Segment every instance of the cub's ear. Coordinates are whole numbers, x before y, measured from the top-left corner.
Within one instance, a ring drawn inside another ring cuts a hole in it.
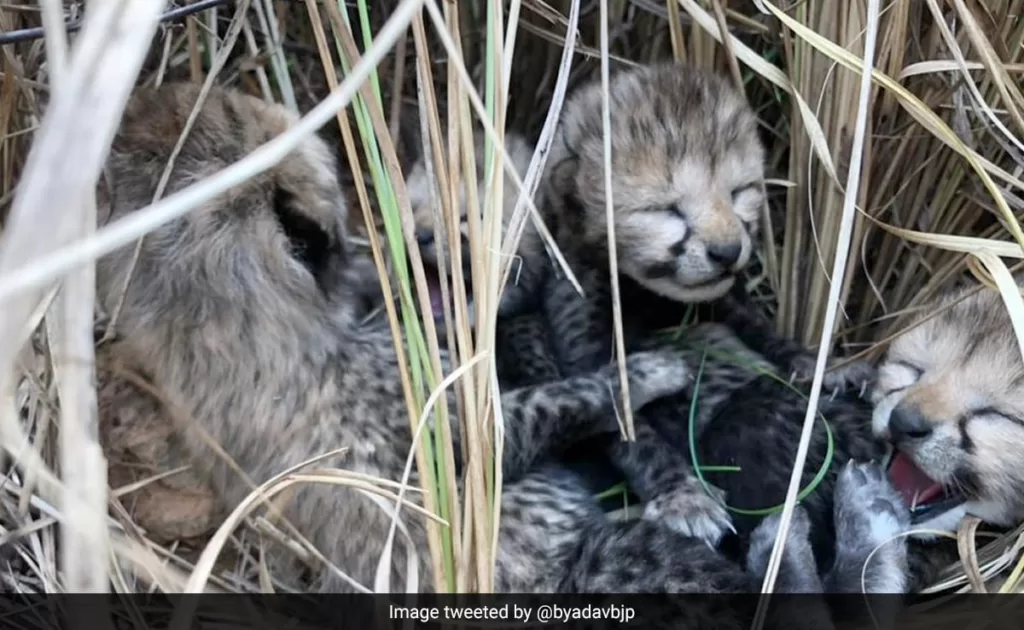
[[[326,269],[333,253],[340,249],[340,243],[318,223],[296,210],[294,195],[279,187],[274,191],[273,204],[273,211],[278,223],[288,240],[291,256],[299,262],[320,282],[324,277]]]

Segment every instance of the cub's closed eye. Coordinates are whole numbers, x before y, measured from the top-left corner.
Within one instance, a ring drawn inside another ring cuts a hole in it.
[[[907,370],[908,370],[914,374],[915,379],[919,379],[923,375],[924,371],[923,369],[913,364],[902,361],[896,361],[892,363]]]
[[[736,188],[731,191],[731,196],[733,201],[737,200],[740,196],[748,192],[756,191],[759,187],[759,183],[755,182],[752,182]]]
[[[655,213],[664,213],[679,216],[684,216],[682,209],[676,204],[667,204],[663,205],[652,206],[648,208],[648,211]]]
[[[965,418],[969,420],[980,417],[998,418],[1015,424],[1024,428],[1024,419],[1014,414],[1004,412],[992,407],[980,408],[982,409],[973,410],[967,414],[965,414]]]
[[[905,390],[920,380],[925,371],[919,367],[903,361],[888,361],[883,363],[879,371],[880,375],[880,383],[884,388],[881,393],[886,396]]]

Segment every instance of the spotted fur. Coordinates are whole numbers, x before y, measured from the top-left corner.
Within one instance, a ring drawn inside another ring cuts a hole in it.
[[[612,437],[607,440],[607,447],[621,469],[626,471],[632,486],[647,503],[646,517],[666,524],[684,535],[700,537],[714,546],[731,527],[721,494],[714,490],[710,492],[696,482],[685,459],[680,452],[659,438],[650,426],[639,426],[636,446],[626,445]],[[556,363],[553,350],[560,346],[550,339],[539,299],[552,268],[547,262],[535,231],[524,233],[517,253],[531,271],[525,282],[509,285],[501,297],[497,327],[497,357],[499,378],[504,386],[540,383],[562,378],[562,371]],[[420,159],[412,168],[409,187],[413,201],[415,222],[426,262],[435,266],[448,250],[446,241],[434,242],[434,213],[424,209],[431,198],[424,191],[428,190],[425,161]],[[525,172],[534,149],[517,133],[506,133],[506,147],[518,169]],[[508,194],[507,187],[502,217],[511,217],[518,196]],[[477,191],[486,190],[485,172],[478,166]],[[483,135],[476,136],[477,153],[483,148]],[[462,228],[464,233],[470,226],[463,215]],[[435,309],[434,318],[440,321],[444,314]],[[468,263],[470,252],[464,251],[463,263]],[[585,370],[598,369],[597,361]]]
[[[538,547],[534,535],[545,535],[562,561],[572,559],[570,572],[556,589],[573,592],[750,592],[756,590],[763,574],[763,566],[750,571],[740,557],[731,561],[703,542],[716,542],[728,524],[719,493],[711,496],[696,483],[679,451],[653,434],[651,426],[639,425],[640,444],[652,450],[612,447],[612,452],[621,454],[622,467],[640,473],[631,484],[649,499],[642,521],[622,523],[609,520],[599,508],[593,494],[602,489],[600,482],[561,462],[547,463],[543,479],[532,477],[508,491],[520,495],[511,511],[503,511],[503,518],[519,525],[508,532],[510,554],[523,555]],[[517,287],[508,287],[502,296],[497,327],[497,357],[499,379],[503,388],[558,381],[563,378],[555,358],[546,320]],[[434,212],[428,212],[424,200],[430,200],[425,164],[421,160],[413,168],[407,184],[413,200],[415,222],[424,260],[434,266],[448,251],[446,240],[435,240]],[[525,172],[532,149],[516,134],[506,132],[507,147],[520,171]],[[795,585],[817,578],[812,565],[790,560],[786,574]],[[811,547],[799,528],[791,538],[786,557],[806,555]],[[526,234],[520,244],[519,254],[528,261],[541,253]],[[769,521],[757,530],[774,540],[776,521]],[[505,197],[504,217],[510,216],[516,200],[514,196]],[[523,527],[529,520],[521,510],[530,505],[534,527]],[[478,169],[477,190],[484,191],[483,171]],[[549,588],[557,576],[549,573],[542,581]],[[461,226],[464,235],[469,225],[463,214]],[[532,268],[547,271],[540,263]],[[477,153],[482,142],[477,137]]]
[[[755,117],[740,95],[721,77],[677,64],[657,64],[621,73],[611,82],[612,198],[626,349],[661,347],[667,342],[656,333],[683,321],[689,308],[700,303],[707,319],[722,323],[687,331],[683,337],[693,371],[704,370],[698,387],[695,430],[702,465],[740,465],[742,473],[709,473],[704,476],[728,498],[730,506],[751,509],[783,503],[806,409],[806,380],[815,363],[813,355],[793,341],[779,338],[753,310],[738,280],[751,255],[763,198],[763,151],[757,137]],[[568,99],[545,181],[549,222],[587,297],[580,297],[564,279],[553,279],[545,290],[544,307],[560,368],[567,374],[582,373],[612,358],[612,315],[606,226],[600,91],[595,83]],[[804,500],[817,564],[825,569],[864,559],[861,541],[835,537],[840,502],[859,499],[859,492],[873,477],[843,484],[838,470],[849,460],[875,461],[885,449],[870,433],[870,406],[857,395],[873,373],[868,365],[856,363],[825,381],[829,390],[819,406],[835,437],[834,464],[816,491]],[[654,427],[634,443],[612,445],[611,460],[642,496],[651,470],[677,470],[674,487],[696,487],[689,472],[687,420],[693,398],[692,390],[656,402],[638,414],[637,422]],[[825,459],[828,438],[823,423],[817,423],[802,483],[810,483]],[[762,518],[733,514],[731,519],[740,537],[726,539],[726,548],[740,556]],[[870,591],[901,584],[901,576],[888,574],[867,584]],[[896,543],[889,567],[904,567],[905,548]],[[873,510],[861,516],[875,519]]]

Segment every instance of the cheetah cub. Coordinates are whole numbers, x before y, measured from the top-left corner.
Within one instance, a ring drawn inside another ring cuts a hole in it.
[[[764,327],[752,327],[745,293],[739,281],[756,248],[764,199],[764,149],[758,135],[756,117],[744,97],[721,75],[688,66],[663,62],[620,72],[610,81],[612,204],[626,334],[643,336],[653,327],[677,326],[687,306],[718,301],[724,306],[723,320],[747,343],[770,352],[795,379],[806,380],[811,374],[816,358],[795,343],[765,335]],[[548,163],[544,186],[547,223],[591,298],[574,300],[572,309],[561,306],[576,293],[561,281],[548,293],[562,363],[571,370],[584,369],[596,355],[611,356],[611,309],[604,304],[610,297],[605,196],[601,85],[595,81],[580,88],[566,103]],[[829,373],[825,387],[842,391],[849,382],[861,386],[873,375],[869,366],[857,362],[850,368]]]
[[[705,474],[736,507],[755,509],[783,502],[807,404],[803,393],[779,384],[795,373],[806,378],[816,357],[791,339],[779,338],[753,309],[738,280],[749,263],[759,234],[764,175],[764,150],[757,134],[757,121],[748,104],[723,77],[691,67],[661,63],[620,72],[609,87],[613,216],[622,294],[623,325],[627,350],[679,344],[658,333],[681,324],[692,305],[713,306],[718,324],[683,333],[694,373],[704,365],[696,403],[695,436],[703,465],[741,465],[743,474]],[[588,295],[581,298],[565,280],[554,279],[544,292],[544,309],[551,326],[558,365],[566,375],[583,373],[610,360],[613,341],[605,200],[601,87],[596,82],[579,89],[566,103],[545,177],[546,221]],[[836,472],[845,462],[878,460],[885,449],[870,433],[870,406],[846,386],[863,388],[874,372],[868,364],[856,363],[825,381],[837,397],[824,396],[819,409],[832,425],[836,463],[807,502],[818,565],[839,570],[852,559],[865,557],[863,532],[875,521],[889,524],[876,532],[897,535],[907,523],[892,489],[879,475]],[[676,470],[672,485],[697,484],[678,461],[688,447],[687,423],[695,392],[689,390],[656,402],[638,414],[638,442],[612,444],[612,461],[652,512],[657,512],[665,481],[657,471]],[[881,593],[904,589],[905,551],[897,544],[874,585]],[[804,479],[809,483],[828,456],[828,434],[823,424],[818,424]],[[742,515],[731,520],[746,543],[761,517]],[[835,571],[828,581],[835,590],[850,582]]]
[[[546,324],[540,308],[540,291],[551,267],[541,237],[528,218],[520,238],[508,280],[500,296],[497,313],[496,361],[499,379],[504,387],[540,383],[560,378],[553,356]],[[429,176],[425,159],[421,157],[412,166],[406,179],[415,230],[430,294],[433,318],[440,334],[444,329],[444,298],[441,291],[440,275],[450,270],[452,255],[447,242],[447,230],[441,219],[439,195],[433,178]],[[470,260],[467,178],[463,177],[458,193],[460,252],[468,306],[469,326],[476,327]],[[505,131],[504,148],[520,178],[525,177],[535,149],[522,134],[512,131]],[[488,176],[485,170],[486,135],[479,129],[474,135],[474,151],[476,170],[468,180],[474,182],[477,201],[486,212],[483,200],[489,195]],[[511,178],[503,170],[502,237],[506,235],[519,198],[519,192]],[[538,194],[533,201],[538,208],[543,208],[542,195]],[[449,304],[452,289],[449,281]]]
[[[879,369],[878,382],[871,395],[875,403],[873,425],[876,434],[894,445],[894,454],[889,470],[890,477],[913,510],[914,530],[955,532],[964,515],[972,515],[997,528],[1015,527],[1024,519],[1024,470],[1021,445],[1024,438],[1024,364],[1006,306],[996,289],[971,286],[949,291],[924,310],[915,323],[892,342]],[[934,535],[925,531],[913,534],[916,540],[934,546]]]
[[[335,159],[320,138],[308,138],[272,168],[148,234],[124,297],[114,354],[149,376],[164,396],[196,424],[181,427],[182,440],[194,456],[195,465],[227,507],[239,504],[255,485],[323,453],[346,448],[339,456],[317,463],[396,481],[401,478],[412,443],[393,341],[386,329],[360,327],[359,296],[366,278],[346,245],[346,211],[337,178]],[[513,591],[552,590],[577,542],[566,531],[579,531],[572,511],[552,512],[549,497],[559,494],[533,466],[573,439],[615,430],[616,375],[608,369],[504,393],[501,400],[506,420],[503,472],[505,487],[496,587]],[[346,575],[317,565],[307,572],[280,548],[271,553],[275,576],[295,581],[308,576],[312,590],[359,591],[373,582],[392,520],[378,503],[355,489],[325,484],[297,485],[282,507],[284,518]],[[144,89],[133,94],[114,140],[98,196],[101,223],[116,221],[147,205],[200,91],[194,84],[168,84],[154,90]],[[238,160],[295,124],[296,118],[285,109],[228,89],[212,89],[174,164],[167,190],[170,195]],[[628,365],[635,406],[678,391],[689,369],[676,353],[656,352],[631,355]],[[432,589],[422,520],[407,509],[401,513],[414,543],[412,550],[399,543],[393,553],[390,590],[406,589],[408,553],[414,554],[424,588]],[[120,298],[134,249],[128,246],[100,259],[97,265],[97,299],[108,313]],[[212,450],[205,434],[218,443],[238,469]],[[458,421],[452,423],[456,454],[461,453]]]
[[[416,237],[421,251],[432,299],[433,313],[436,322],[443,323],[443,303],[440,291],[439,272],[443,254],[445,271],[450,268],[451,256],[447,241],[447,228],[441,220],[439,194],[433,177],[428,174],[426,160],[421,157],[412,166],[406,178],[406,183],[416,229]],[[546,256],[543,243],[532,222],[527,220],[519,244],[508,282],[501,296],[498,309],[499,316],[506,316],[531,310],[535,306],[539,292],[539,286],[546,273]],[[473,136],[474,142],[475,173],[463,174],[455,203],[459,216],[460,249],[470,313],[473,314],[473,289],[469,275],[471,255],[469,238],[470,222],[468,218],[469,206],[466,179],[474,184],[477,203],[485,210],[484,200],[488,195],[489,178],[485,168],[486,135],[479,129]],[[506,131],[504,148],[511,161],[511,165],[524,179],[535,148],[520,134]],[[503,238],[519,198],[519,191],[503,166],[502,205]],[[533,201],[538,208],[542,207],[542,196],[538,195]]]

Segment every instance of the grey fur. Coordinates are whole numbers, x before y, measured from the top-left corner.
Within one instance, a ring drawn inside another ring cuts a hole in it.
[[[862,580],[871,588],[868,592],[905,593],[908,587],[908,564],[906,543],[899,539],[910,527],[910,516],[899,493],[892,487],[883,468],[877,463],[857,464],[851,460],[846,463],[837,481],[834,517],[837,543],[840,547],[835,564],[826,578],[826,585],[830,592],[859,592],[861,588],[861,571],[865,572]],[[851,583],[851,577],[859,578]]]

